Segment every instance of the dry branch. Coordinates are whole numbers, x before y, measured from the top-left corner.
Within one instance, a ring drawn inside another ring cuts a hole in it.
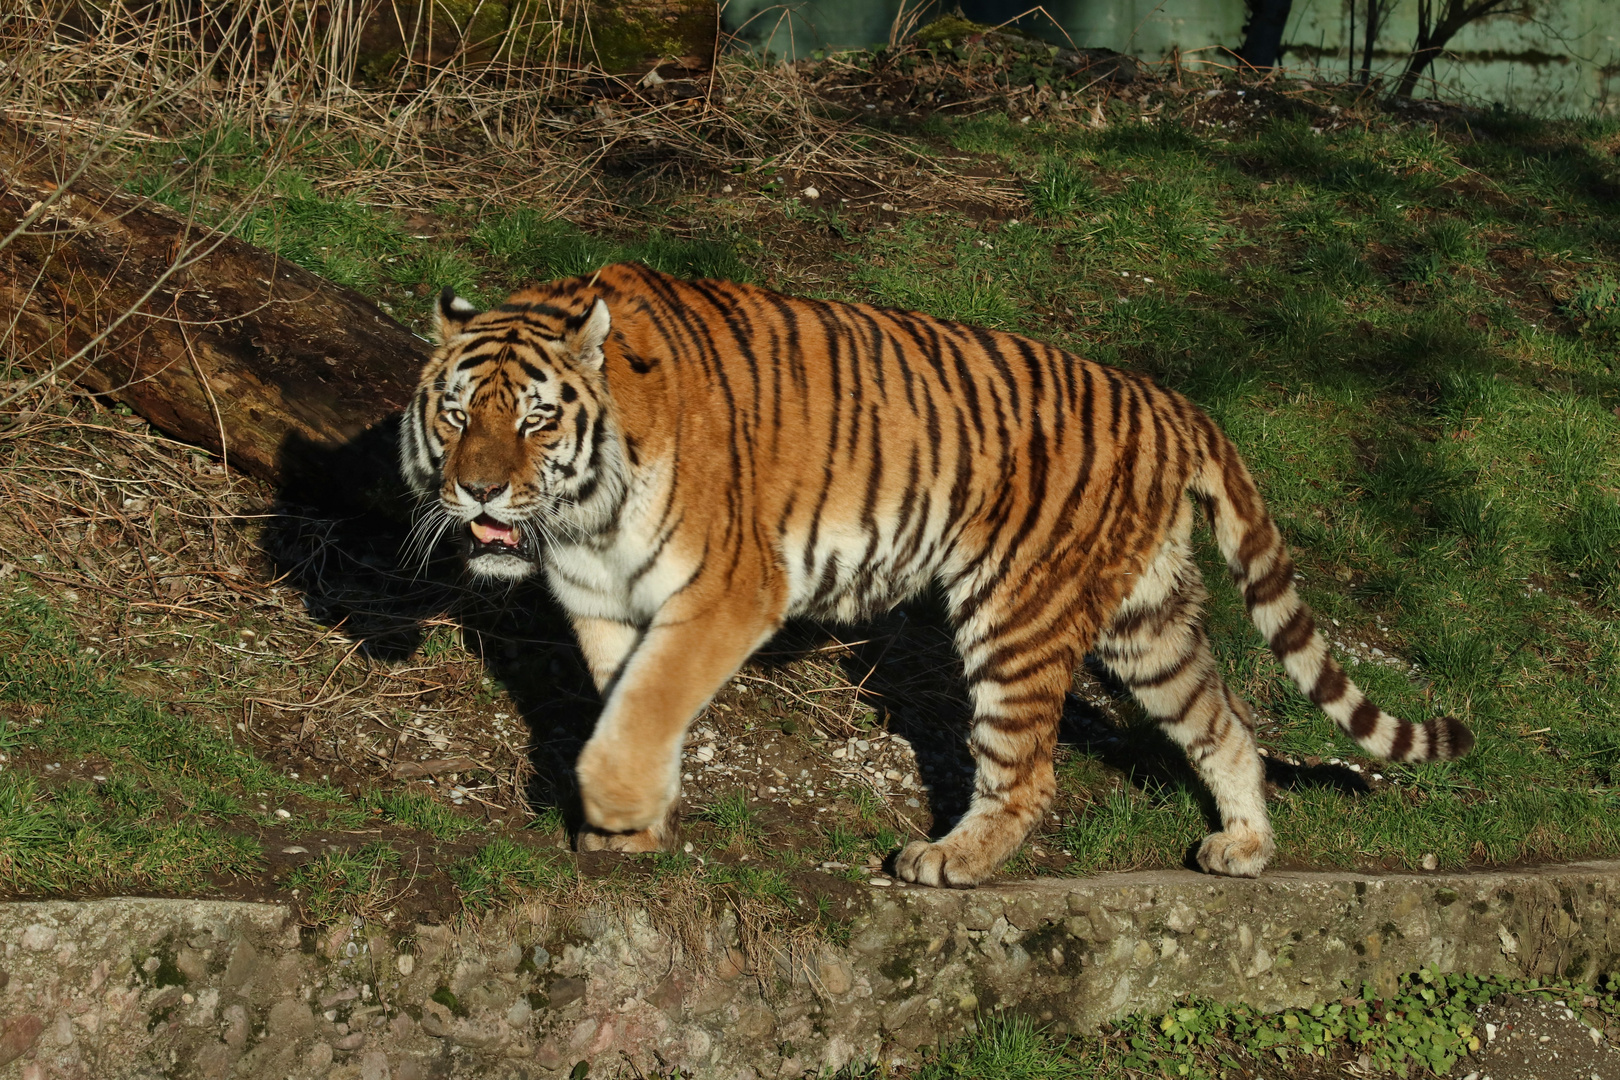
[[[17,130],[0,130],[0,237],[26,225],[0,252],[0,350],[38,375],[74,381],[126,404],[166,433],[223,454],[231,465],[272,481],[279,480],[289,445],[341,445],[404,406],[428,345],[354,291],[339,287],[252,245],[223,236],[85,173],[67,183],[71,165]]]

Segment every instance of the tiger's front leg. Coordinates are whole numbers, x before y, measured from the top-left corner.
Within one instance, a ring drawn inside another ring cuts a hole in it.
[[[588,829],[580,835],[580,848],[637,851],[665,849],[675,841],[673,811],[679,795],[681,754],[686,729],[696,715],[778,625],[780,612],[732,593],[696,610],[692,600],[665,606],[629,653],[612,685],[593,734],[578,758],[576,773]]]

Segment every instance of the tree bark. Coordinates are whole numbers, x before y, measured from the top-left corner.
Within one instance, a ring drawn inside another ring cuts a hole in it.
[[[37,204],[45,204],[37,220],[0,249],[0,352],[38,373],[51,372],[126,404],[165,433],[224,455],[230,466],[281,483],[300,448],[346,445],[405,407],[430,346],[354,291],[336,286],[260,248],[220,235],[86,173],[66,185],[74,164],[16,129],[0,129],[0,240],[9,235]]]
[[[1495,15],[1508,14],[1520,9],[1517,0],[1439,0],[1441,7],[1438,21],[1433,14],[1434,0],[1420,0],[1418,7],[1418,34],[1413,50],[1395,90],[1396,97],[1410,98],[1422,73],[1439,57],[1451,39],[1468,24]]]
[[[1282,38],[1291,9],[1292,0],[1249,0],[1249,21],[1245,29],[1245,40],[1238,57],[1252,67],[1264,69],[1274,67],[1280,55]]]

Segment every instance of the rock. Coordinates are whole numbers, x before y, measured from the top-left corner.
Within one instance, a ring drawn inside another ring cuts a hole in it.
[[[313,1071],[319,1072],[329,1067],[334,1059],[334,1047],[324,1042],[317,1042],[308,1052],[305,1056],[306,1066]]]
[[[734,983],[718,979],[709,979],[702,984],[689,1003],[689,1011],[695,1017],[704,1017],[712,1015],[722,1009],[736,996],[738,988]]]
[[[243,1006],[236,1004],[228,1007],[224,1012],[225,1028],[223,1036],[225,1044],[234,1051],[239,1053],[245,1048],[250,1032],[247,1013]]]
[[[204,1045],[196,1054],[195,1065],[197,1073],[205,1080],[224,1080],[236,1055],[232,1048],[222,1041],[215,1040]]]
[[[507,1033],[501,1029],[500,1022],[491,1017],[483,1017],[478,1019],[466,1019],[458,1020],[452,1025],[448,1034],[449,1041],[458,1046],[476,1049],[487,1049],[499,1046],[507,1037]]]
[[[288,1042],[296,1041],[311,1033],[315,1026],[314,1016],[305,1001],[285,999],[272,1006],[267,1020],[266,1029],[267,1036]]]
[[[184,947],[177,951],[175,962],[176,967],[189,983],[201,983],[207,975],[208,963],[201,951],[188,947]]]
[[[49,950],[55,945],[57,938],[57,931],[53,928],[42,924],[36,923],[27,927],[23,932],[20,938],[20,943],[24,949],[36,952]]]
[[[523,957],[523,949],[517,942],[509,942],[506,946],[497,952],[491,959],[490,965],[494,970],[502,972],[512,972],[521,964]]]
[[[232,952],[221,981],[222,988],[229,990],[236,990],[246,985],[256,971],[258,964],[258,952],[250,942],[243,941],[238,943]]]
[[[849,992],[854,986],[854,971],[847,962],[835,956],[823,956],[818,964],[817,973],[823,989],[831,996],[840,996]]]
[[[566,977],[553,980],[546,989],[551,1009],[561,1009],[585,996],[587,986],[584,979]]]
[[[422,1003],[423,1014],[420,1021],[421,1031],[434,1038],[444,1038],[449,1035],[453,1021],[453,1017],[449,1010],[438,1002],[431,999]]]
[[[332,1041],[334,1049],[349,1052],[360,1049],[364,1046],[366,1037],[363,1032],[356,1031]]]
[[[359,991],[352,987],[348,987],[323,996],[319,1002],[319,1007],[324,1010],[329,1009],[334,1005],[342,1002],[354,1000],[360,996]]]
[[[736,981],[748,972],[748,963],[746,957],[738,948],[733,947],[727,949],[715,967],[715,975],[724,981],[731,982]]]
[[[362,1057],[360,1065],[360,1080],[390,1080],[390,1072],[388,1059],[385,1053],[379,1050],[374,1050],[367,1053]],[[404,1074],[402,1070],[399,1080],[404,1080]]]
[[[395,966],[400,975],[404,977],[409,977],[415,969],[415,957],[409,953],[402,953],[396,958]]]
[[[10,1063],[19,1057],[33,1046],[44,1027],[44,1022],[40,1017],[32,1015],[20,1015],[6,1019],[0,1029],[0,1066]]]

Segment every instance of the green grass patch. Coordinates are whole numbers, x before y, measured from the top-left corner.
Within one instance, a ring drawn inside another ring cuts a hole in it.
[[[555,851],[541,851],[519,845],[505,838],[498,838],[478,849],[472,856],[454,863],[448,871],[461,894],[464,907],[473,912],[488,910],[509,902],[525,891],[556,888],[573,878],[572,864]]]
[[[437,840],[452,840],[479,829],[478,823],[458,814],[424,791],[406,790],[372,791],[365,800],[366,808],[388,823],[429,833]]]
[[[286,876],[284,884],[300,900],[306,922],[312,925],[330,925],[345,917],[375,917],[386,909],[390,901],[389,890],[401,861],[399,853],[384,843],[371,843],[349,852],[330,853],[296,868]]]
[[[1485,1041],[1475,1010],[1503,994],[1571,1006],[1585,1023],[1602,1027],[1620,1018],[1620,975],[1596,987],[1553,981],[1438,975],[1426,969],[1399,979],[1387,995],[1368,986],[1335,1002],[1266,1013],[1249,1006],[1202,1000],[1184,1002],[1165,1012],[1134,1014],[1095,1034],[1064,1038],[1022,1016],[982,1015],[975,1030],[926,1054],[921,1062],[898,1071],[907,1080],[1065,1080],[1082,1077],[1158,1077],[1215,1080],[1298,1072],[1321,1076],[1364,1061],[1376,1074],[1407,1078],[1453,1075],[1480,1062],[1465,1058]],[[856,1065],[838,1072],[836,1080],[864,1080],[893,1074],[877,1065]]]
[[[186,717],[125,691],[119,681],[121,670],[80,645],[68,622],[24,586],[14,585],[0,597],[0,708],[12,715],[4,724],[5,754],[27,754],[38,763],[33,777],[10,769],[0,775],[0,849],[0,888],[26,894],[157,889],[194,892],[217,880],[254,872],[262,862],[258,844],[230,826],[252,799],[294,800],[310,806],[341,801],[336,791],[283,777],[233,742],[226,728]]]
[[[694,820],[711,825],[719,832],[724,844],[748,848],[755,846],[764,837],[755,809],[750,807],[747,793],[739,789],[722,795],[706,805],[698,808],[693,815]]]

